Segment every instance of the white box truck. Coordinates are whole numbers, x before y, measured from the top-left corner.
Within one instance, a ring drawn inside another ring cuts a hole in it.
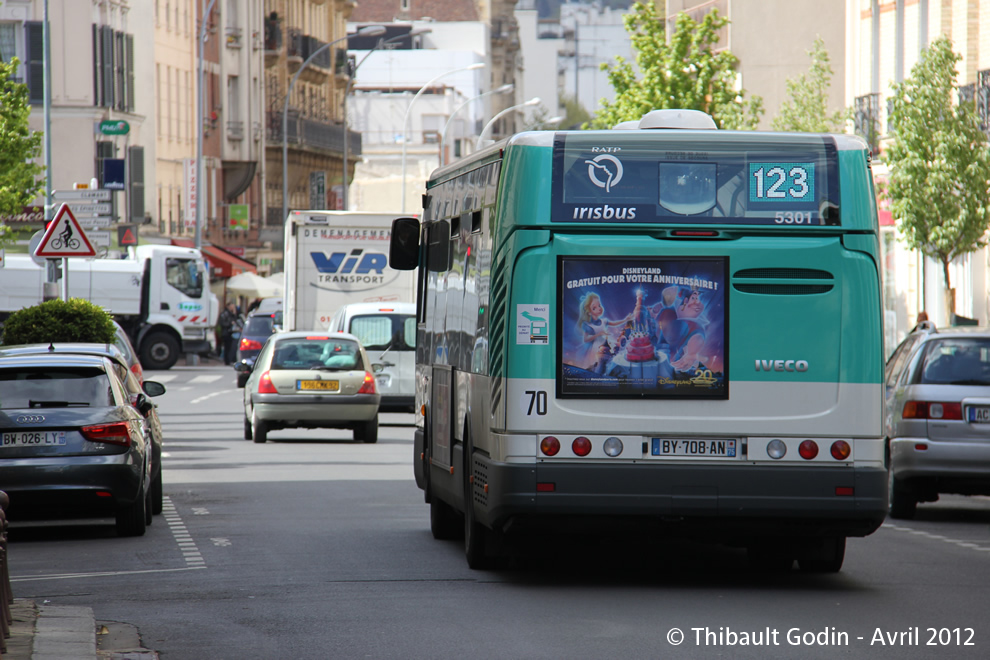
[[[197,249],[163,245],[144,245],[129,249],[127,259],[98,259],[70,258],[68,266],[68,297],[87,299],[111,313],[129,335],[146,370],[167,369],[174,365],[181,353],[203,354],[215,349],[214,329],[219,311],[218,299],[210,290],[206,265],[201,252]],[[0,271],[0,321],[19,309],[39,304],[43,300],[47,269],[27,254],[8,254]]]
[[[285,222],[285,244],[283,326],[285,330],[327,330],[334,315],[345,304],[363,302],[415,302],[416,271],[396,271],[387,265],[392,220],[402,214],[343,211],[292,211]]]

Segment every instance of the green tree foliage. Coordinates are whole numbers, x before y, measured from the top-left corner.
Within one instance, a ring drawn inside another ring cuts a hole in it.
[[[636,3],[624,19],[636,56],[635,65],[619,56],[615,63],[602,65],[616,94],[614,102],[603,101],[591,124],[593,128],[609,128],[622,121],[638,119],[653,109],[695,109],[711,114],[719,128],[734,129],[755,129],[763,112],[762,97],[754,96],[748,101],[744,100],[745,91],[736,89],[737,77],[735,69],[738,59],[727,50],[714,51],[718,41],[718,30],[730,22],[715,10],[706,14],[700,22],[683,12],[677,15],[675,29],[668,42],[665,33],[665,22],[656,2]]]
[[[11,314],[3,325],[3,345],[56,342],[84,342],[113,343],[115,328],[111,317],[105,310],[87,300],[75,298],[65,301],[59,299],[49,300],[35,306],[22,309]]]
[[[803,74],[786,82],[786,88],[789,99],[782,104],[779,114],[771,121],[771,126],[774,130],[781,131],[824,133],[841,133],[845,131],[845,124],[852,117],[849,109],[836,111],[830,114],[828,110],[828,99],[833,73],[828,53],[825,48],[823,39],[819,36],[814,42],[812,50],[807,52],[811,59],[811,65],[807,75]]]
[[[956,91],[956,63],[962,58],[952,50],[949,40],[944,36],[938,38],[922,53],[909,78],[892,86],[892,110],[890,118],[892,142],[883,154],[890,168],[889,195],[892,211],[906,245],[942,263],[949,314],[954,313],[954,291],[951,286],[949,265],[955,258],[986,246],[984,235],[990,222],[988,195],[990,188],[990,159],[986,137],[980,129],[973,102],[954,106],[952,100]]]
[[[0,215],[20,214],[23,206],[31,203],[44,189],[44,179],[39,177],[45,169],[33,161],[41,155],[42,133],[30,131],[28,121],[30,110],[27,85],[13,81],[19,64],[17,57],[8,62],[0,61]],[[0,245],[6,232],[6,227],[0,225]]]

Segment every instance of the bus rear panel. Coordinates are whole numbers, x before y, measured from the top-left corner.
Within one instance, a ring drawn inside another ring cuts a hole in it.
[[[882,422],[882,336],[876,211],[866,143],[849,136],[698,131],[527,132],[434,174],[429,184],[420,248],[418,399],[423,416],[416,437],[417,481],[439,514],[456,512],[498,539],[524,529],[587,529],[594,523],[625,523],[760,547],[775,543],[809,565],[839,570],[845,537],[870,535],[885,519],[887,483]]]

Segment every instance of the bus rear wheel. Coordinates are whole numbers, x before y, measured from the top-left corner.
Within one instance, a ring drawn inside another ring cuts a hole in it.
[[[801,571],[811,573],[836,573],[840,571],[843,563],[846,544],[846,537],[841,536],[823,539],[813,553],[798,557],[798,564]]]
[[[431,531],[434,538],[438,540],[450,540],[458,538],[461,532],[461,522],[456,512],[451,506],[435,497],[430,500],[430,519]]]

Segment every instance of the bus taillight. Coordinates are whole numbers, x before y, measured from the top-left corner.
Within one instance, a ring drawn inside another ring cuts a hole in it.
[[[540,442],[540,449],[543,454],[547,456],[554,456],[560,451],[560,443],[558,439],[552,436],[547,436]]]
[[[585,437],[581,436],[572,441],[572,451],[579,456],[586,456],[591,452],[592,446],[591,441]]]
[[[851,448],[848,442],[842,440],[838,440],[832,443],[830,450],[831,456],[837,460],[844,460],[848,459],[851,453]]]
[[[819,449],[817,443],[809,439],[800,443],[799,448],[799,455],[806,460],[814,459],[818,455]]]

